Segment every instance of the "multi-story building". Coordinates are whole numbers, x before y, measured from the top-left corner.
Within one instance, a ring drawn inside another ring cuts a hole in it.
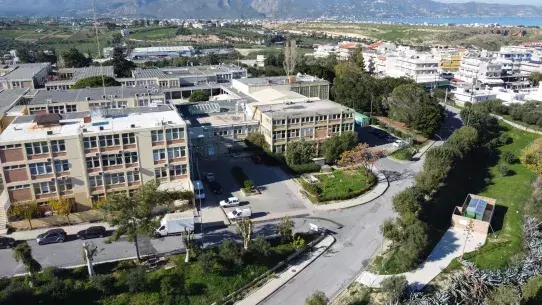
[[[445,48],[433,48],[431,51],[435,58],[438,62],[439,70],[442,72],[457,72],[460,67],[462,58],[466,51],[465,49]]]
[[[190,46],[163,46],[161,47],[154,47],[138,48],[134,48],[130,54],[130,59],[135,60],[157,60],[167,58],[176,58],[186,56],[194,56],[195,52],[194,48]]]
[[[232,80],[232,87],[234,91],[249,95],[262,90],[272,88],[281,91],[292,91],[300,94],[306,97],[316,97],[320,99],[329,99],[329,82],[310,75],[303,75],[299,74],[296,76],[291,76],[289,82],[287,77],[283,76],[256,78],[247,78]]]
[[[44,84],[47,90],[66,90],[71,88],[78,81],[90,77],[102,76],[115,77],[113,67],[111,66],[89,66],[91,67],[73,68],[67,68],[59,69],[57,72],[58,79],[50,81]]]
[[[536,61],[530,60],[532,61],[522,61],[520,67],[520,73],[523,74],[529,74],[529,75],[533,73],[542,73],[542,61]]]
[[[302,139],[318,142],[328,137],[345,132],[353,132],[355,111],[352,109],[328,100],[308,100],[291,96],[286,99],[279,99],[265,100],[262,97],[260,102],[254,102],[246,105],[246,113],[250,119],[257,119],[260,123],[260,132],[264,135],[267,142],[273,152],[284,152],[287,148],[288,143]],[[271,92],[261,91],[262,95],[268,95],[272,96]]]
[[[122,109],[101,109],[83,112],[60,114],[43,114],[17,117],[0,135],[0,174],[4,183],[4,191],[0,194],[2,213],[12,205],[22,201],[36,201],[43,211],[48,210],[47,201],[53,198],[74,198],[77,212],[92,209],[92,201],[105,197],[114,192],[132,193],[144,183],[154,180],[174,182],[190,190],[190,175],[186,124],[177,111],[168,106]]]
[[[411,79],[420,84],[440,81],[439,73],[438,68],[439,62],[432,56],[425,54],[418,54],[420,55],[405,56],[401,56],[396,59],[395,69],[401,73],[402,75]]]
[[[502,64],[494,61],[491,58],[483,57],[476,55],[470,55],[463,58],[459,71],[456,78],[466,83],[474,85],[485,85],[490,86],[501,85],[505,82],[501,78]]]
[[[10,89],[29,88],[33,89],[43,87],[47,80],[47,76],[52,72],[52,68],[50,63],[32,63],[30,64],[19,64],[0,67],[0,89]]]

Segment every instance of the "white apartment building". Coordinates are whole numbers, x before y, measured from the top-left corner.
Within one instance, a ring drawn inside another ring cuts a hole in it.
[[[497,100],[497,93],[487,89],[475,89],[463,87],[455,87],[451,92],[453,95],[455,102],[461,106],[464,106],[467,101],[473,104],[478,102],[482,102],[492,100]]]
[[[74,198],[77,212],[91,209],[94,201],[105,197],[114,192],[132,193],[144,183],[154,180],[178,184],[178,188],[191,189],[186,124],[177,111],[168,106],[123,109],[101,109],[92,111],[62,114],[50,114],[23,116],[18,117],[0,134],[0,174],[4,183],[4,189],[0,195],[2,209],[0,213],[5,213],[13,203],[24,201],[36,201],[43,212],[48,211],[47,201],[52,198]]]
[[[438,61],[433,56],[426,54],[417,55],[405,56],[397,57],[395,65],[395,70],[404,76],[414,80],[415,82],[420,84],[425,83],[436,82],[440,80],[438,66]]]
[[[489,58],[477,56],[467,56],[463,58],[458,74],[456,74],[456,78],[470,85],[474,84],[475,85],[479,84],[491,86],[501,85],[505,82],[501,79],[502,64],[495,61]]]
[[[520,73],[523,74],[529,74],[529,75],[533,73],[542,73],[542,61],[536,61],[530,60],[532,61],[522,61],[520,67]]]

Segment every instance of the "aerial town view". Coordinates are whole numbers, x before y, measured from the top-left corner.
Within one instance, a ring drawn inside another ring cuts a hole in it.
[[[0,0],[0,305],[516,305],[542,305],[542,2],[538,0],[478,0],[471,2],[460,0],[141,0]]]

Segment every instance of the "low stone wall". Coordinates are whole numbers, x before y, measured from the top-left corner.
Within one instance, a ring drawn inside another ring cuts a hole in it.
[[[51,227],[59,226],[68,225],[68,219],[64,216],[55,215],[51,216],[45,217],[31,220],[33,229],[37,229]],[[69,215],[71,225],[76,224],[103,221],[104,217],[100,211],[94,210],[89,211],[74,213]],[[18,221],[9,222],[9,226],[17,230],[30,230],[29,224],[27,220],[22,220]]]

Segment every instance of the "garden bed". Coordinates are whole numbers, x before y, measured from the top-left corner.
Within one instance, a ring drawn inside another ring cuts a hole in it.
[[[308,194],[309,199],[315,203],[322,203],[339,200],[345,200],[357,197],[368,191],[375,185],[377,180],[375,175],[371,172],[367,173],[364,168],[343,171],[341,170],[336,170],[328,174],[319,174],[314,176],[318,178],[319,182],[309,183],[301,179],[301,183],[304,189]]]
[[[409,147],[404,147],[395,151],[389,155],[392,158],[403,161],[410,161],[413,156],[414,156],[415,152],[415,151],[413,148]]]

